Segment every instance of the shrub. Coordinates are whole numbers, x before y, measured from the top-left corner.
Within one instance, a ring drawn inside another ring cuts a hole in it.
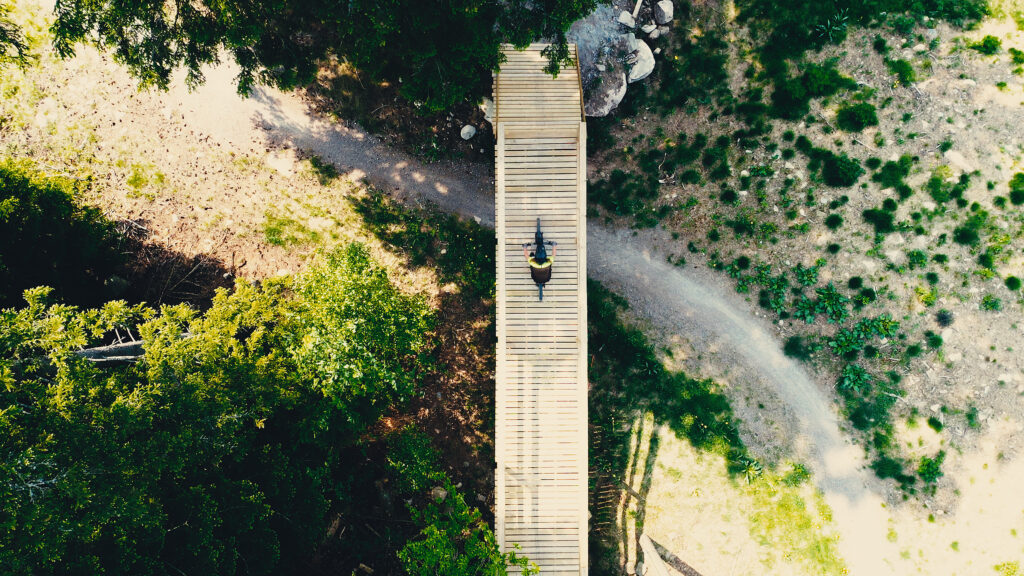
[[[784,350],[785,355],[802,360],[809,360],[812,352],[811,346],[806,345],[802,337],[794,335],[790,337],[785,341]]]
[[[893,213],[885,210],[877,209],[869,209],[862,212],[862,215],[865,221],[873,225],[876,234],[884,234],[893,232],[895,230],[894,223],[894,217]]]
[[[1020,279],[1014,276],[1008,276],[1004,282],[1006,287],[1010,290],[1015,292],[1021,289],[1022,282]]]
[[[917,472],[922,481],[928,484],[934,483],[943,476],[941,467],[945,457],[946,453],[940,450],[933,459],[924,455],[920,460]]]
[[[838,155],[832,153],[828,153],[823,160],[823,167],[822,172],[825,183],[834,187],[848,187],[855,184],[864,171],[858,160],[849,158],[846,154]]]
[[[798,263],[796,267],[793,269],[794,275],[798,283],[803,286],[812,286],[818,282],[818,272],[821,266],[825,264],[825,259],[819,259],[812,267],[804,267],[802,263]]]
[[[464,497],[450,479],[445,479],[444,486],[446,497],[438,501],[431,500],[421,509],[410,506],[414,523],[423,527],[419,534],[408,542],[396,553],[407,575],[412,576],[433,576],[439,574],[458,576],[504,573],[510,565],[526,574],[535,574],[536,567],[531,571],[529,560],[513,552],[501,553],[493,531],[483,519],[479,510],[467,504]]]
[[[914,69],[910,62],[901,59],[895,60],[886,60],[886,64],[890,72],[896,76],[900,84],[907,85],[913,84],[916,80],[916,74]]]
[[[993,55],[999,52],[1001,48],[1001,39],[991,35],[987,35],[980,41],[969,44],[970,48],[979,52],[985,55]]]
[[[949,310],[945,309],[940,309],[936,314],[936,321],[940,327],[947,327],[953,324],[954,319],[954,315]]]
[[[1010,191],[1009,200],[1014,205],[1020,205],[1024,204],[1024,172],[1019,172],[1013,176],[1009,183]]]
[[[874,383],[874,381],[870,374],[863,368],[857,364],[847,364],[843,369],[836,386],[842,391],[848,393],[863,394],[869,392]]]
[[[828,316],[828,322],[840,324],[845,321],[849,312],[847,308],[850,299],[840,293],[830,281],[827,286],[816,290],[818,297],[818,311]]]
[[[877,170],[882,164],[881,159],[876,157],[870,157],[865,162],[865,166],[869,169],[873,170]]]
[[[869,126],[877,126],[879,123],[875,108],[872,104],[865,102],[854,104],[848,104],[840,108],[837,113],[837,124],[840,129],[849,132],[859,132]]]
[[[21,303],[22,292],[28,288],[45,285],[55,289],[55,295],[68,302],[95,306],[111,296],[103,283],[116,272],[121,260],[112,223],[106,220],[97,209],[85,206],[80,202],[82,184],[68,178],[46,176],[27,162],[0,161],[0,308]]]
[[[943,340],[941,335],[935,333],[930,331],[925,331],[926,342],[929,348],[936,349],[940,348],[943,344]]]
[[[842,226],[843,222],[842,215],[833,213],[826,217],[825,221],[825,225],[831,230],[835,230]]]
[[[875,35],[873,39],[872,46],[875,51],[883,56],[889,54],[889,47],[885,38],[880,35]]]
[[[799,486],[807,482],[811,476],[810,472],[807,467],[799,463],[793,463],[790,470],[783,476],[782,481],[786,486]]]
[[[863,278],[856,276],[852,277],[848,280],[848,287],[855,290],[860,289],[863,285]]]
[[[926,266],[928,260],[927,255],[924,251],[918,250],[911,250],[907,252],[908,268],[912,270],[918,268],[922,268]]]
[[[982,300],[981,306],[980,306],[982,310],[991,311],[1000,311],[1002,307],[1002,303],[1000,298],[995,297],[991,295],[985,295]]]

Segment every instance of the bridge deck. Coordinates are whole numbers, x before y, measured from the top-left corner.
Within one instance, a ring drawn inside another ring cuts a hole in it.
[[[505,46],[506,61],[495,76],[497,285],[496,534],[503,551],[515,545],[547,575],[586,575],[588,570],[588,497],[586,319],[585,129],[578,66],[562,70],[556,80],[542,70],[547,60],[540,53],[544,45],[534,45],[521,52]],[[544,287],[544,302],[540,302],[520,245],[532,241],[538,216],[546,239],[558,242],[551,281]]]

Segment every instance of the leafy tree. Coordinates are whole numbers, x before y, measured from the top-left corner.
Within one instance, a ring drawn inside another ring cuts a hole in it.
[[[29,50],[28,43],[18,26],[9,19],[10,7],[4,4],[0,4],[0,65],[14,63],[23,67],[29,62]]]
[[[203,82],[202,66],[216,62],[222,49],[229,53],[240,67],[238,89],[247,94],[257,82],[288,89],[313,81],[320,61],[333,55],[346,59],[374,80],[399,84],[401,94],[427,112],[439,112],[468,97],[477,98],[490,87],[490,72],[500,64],[500,45],[504,40],[523,47],[538,37],[552,37],[557,40],[547,52],[551,72],[569,59],[564,36],[569,23],[592,10],[595,0],[552,0],[502,3],[478,0],[399,0],[385,3],[363,0],[346,2],[281,0],[275,2],[201,1],[195,2],[151,0],[130,3],[102,0],[94,2],[58,2],[53,32],[58,53],[66,57],[73,54],[75,44],[90,40],[111,51],[143,85],[166,88],[176,67],[185,67],[190,86]]]
[[[423,301],[398,292],[359,245],[336,253],[293,285],[282,279],[256,287],[240,281],[232,293],[220,290],[204,315],[186,306],[163,307],[158,314],[149,308],[113,302],[96,311],[49,303],[50,289],[27,290],[27,307],[0,311],[0,546],[0,574],[271,574],[300,567],[311,557],[326,528],[329,505],[345,501],[351,464],[340,452],[356,445],[364,428],[410,392],[413,376],[419,373],[431,317]],[[111,368],[94,366],[74,352],[118,328],[137,327],[146,351],[139,363]]]
[[[344,249],[328,255],[326,265],[314,269],[298,280],[296,290],[301,296],[297,331],[292,348],[301,374],[345,412],[356,427],[363,427],[377,418],[383,409],[393,402],[408,399],[422,370],[427,365],[428,333],[433,325],[432,315],[423,298],[404,295],[390,282],[384,269],[372,262],[366,249],[360,244],[352,244]]]
[[[412,509],[414,521],[424,527],[418,536],[408,542],[397,554],[409,576],[434,576],[440,574],[455,576],[490,576],[496,574],[504,574],[508,565],[519,567],[524,576],[540,573],[535,564],[531,565],[527,559],[512,552],[505,554],[500,552],[494,534],[481,517],[479,510],[469,506],[450,479],[445,479],[444,486],[445,497],[428,503],[423,509]]]

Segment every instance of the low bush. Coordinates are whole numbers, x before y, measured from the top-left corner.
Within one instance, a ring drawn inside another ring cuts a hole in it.
[[[864,172],[858,160],[850,158],[845,154],[837,155],[833,153],[829,152],[823,160],[822,175],[826,184],[835,187],[846,187],[853,186]]]
[[[812,347],[806,343],[802,337],[794,335],[790,337],[785,341],[784,350],[785,355],[801,360],[809,360],[813,351]]]
[[[941,467],[945,457],[946,453],[940,450],[935,457],[922,456],[917,470],[919,476],[924,483],[929,484],[933,483],[943,476],[943,472]]]
[[[890,72],[896,76],[899,84],[906,85],[913,84],[916,80],[916,73],[911,63],[901,58],[896,60],[886,60],[886,65]]]
[[[826,226],[831,230],[836,230],[843,225],[843,219],[841,215],[833,213],[826,217],[824,222]]]
[[[862,212],[863,219],[873,226],[876,234],[886,234],[895,231],[894,220],[894,216],[892,212],[879,209],[869,209]]]
[[[865,102],[854,104],[848,104],[840,107],[837,113],[837,124],[840,129],[849,132],[860,132],[865,128],[871,126],[877,126],[879,123],[875,108],[872,104]]]
[[[1015,292],[1021,289],[1022,281],[1018,277],[1012,276],[1008,276],[1004,282],[1006,287],[1010,290]]]
[[[1000,311],[1002,308],[1002,302],[1000,298],[995,297],[991,295],[985,295],[983,298],[980,306],[982,310],[991,311]]]
[[[993,55],[999,52],[1001,48],[1001,39],[991,35],[986,35],[982,40],[969,44],[968,47],[985,55]]]
[[[810,99],[831,96],[842,90],[855,90],[858,84],[853,79],[842,74],[835,68],[835,60],[822,64],[807,63],[802,75],[791,78],[788,77],[788,69],[784,63],[773,77],[774,89],[772,93],[770,112],[773,117],[795,120],[800,118],[808,113]]]
[[[1024,205],[1024,172],[1017,172],[1012,178],[1009,183],[1010,191],[1009,198],[1011,203],[1016,206],[1019,205]]]
[[[946,327],[951,326],[954,320],[954,316],[953,313],[946,309],[940,309],[936,314],[936,321],[940,327]]]

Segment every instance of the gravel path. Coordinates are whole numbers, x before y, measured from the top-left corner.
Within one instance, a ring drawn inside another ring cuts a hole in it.
[[[840,549],[853,574],[875,575],[893,572],[879,559],[892,553],[886,538],[888,516],[881,498],[868,485],[876,480],[864,467],[863,450],[845,440],[827,396],[813,383],[803,368],[783,354],[766,321],[753,315],[751,305],[704,269],[671,266],[656,249],[661,238],[650,234],[635,236],[632,231],[617,231],[592,221],[588,224],[589,274],[626,298],[635,314],[663,333],[685,335],[699,351],[706,345],[730,366],[730,373],[767,386],[785,405],[785,414],[779,414],[799,436],[792,444],[804,448],[841,534]],[[392,189],[407,202],[431,201],[441,208],[471,218],[484,225],[493,226],[493,181],[485,167],[449,162],[426,164],[392,149],[358,129],[316,117],[299,98],[260,88],[249,100],[235,95],[231,68],[225,66],[209,72],[206,84],[194,93],[176,87],[167,97],[184,109],[187,121],[226,143],[248,148],[283,144],[318,155],[339,168],[384,189]]]

